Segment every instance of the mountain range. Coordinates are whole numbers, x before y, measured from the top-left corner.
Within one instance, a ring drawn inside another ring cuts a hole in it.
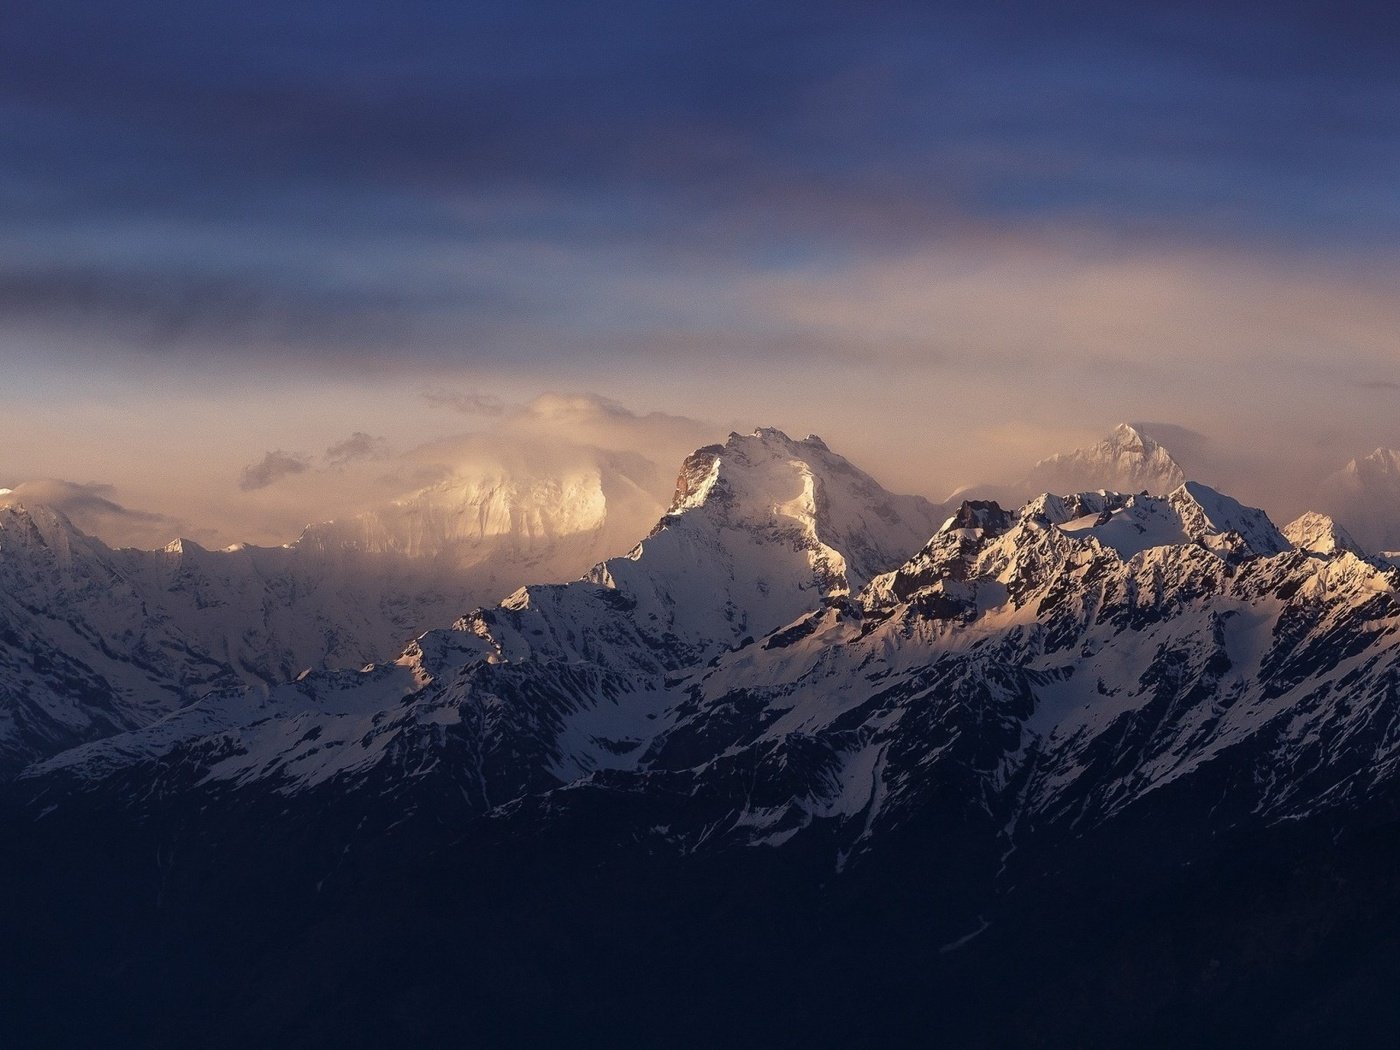
[[[0,523],[6,772],[0,803],[11,846],[0,894],[13,905],[1,931],[20,1038],[50,1045],[245,1045],[485,1043],[873,1045],[1293,1045],[1381,1040],[1400,1020],[1387,989],[1400,972],[1395,844],[1400,802],[1400,572],[1318,512],[1284,525],[1195,480],[1140,430],[1122,426],[1097,447],[1039,463],[1029,478],[1068,481],[1015,504],[968,498],[949,508],[891,493],[820,441],[763,429],[697,450],[682,463],[671,504],[634,546],[567,583],[527,583],[497,604],[453,613],[397,651],[384,637],[451,601],[399,581],[420,604],[375,604],[329,570],[335,552],[398,557],[409,530],[365,520],[319,531],[299,549],[110,551],[50,511],[9,509]],[[553,536],[595,520],[585,485],[545,521],[492,518],[493,497],[439,492],[404,514],[436,520],[441,503]]]

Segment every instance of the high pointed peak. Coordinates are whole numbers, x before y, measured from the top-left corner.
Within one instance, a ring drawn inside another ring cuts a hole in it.
[[[206,552],[206,548],[191,539],[183,537],[178,537],[164,546],[163,551],[170,554],[193,554]]]
[[[1167,500],[1180,516],[1187,534],[1194,540],[1215,548],[1219,539],[1232,535],[1238,536],[1245,549],[1236,553],[1271,555],[1288,550],[1292,545],[1261,509],[1247,506],[1231,497],[1200,482],[1186,481],[1168,495]]]
[[[747,433],[731,432],[726,440],[726,447],[740,447],[756,444],[784,449],[795,448],[810,448],[825,451],[830,451],[824,441],[812,433],[799,441],[780,428],[767,426],[760,426]]]
[[[858,485],[873,491],[881,489],[877,483],[829,448],[820,438],[812,435],[798,442],[776,427],[760,427],[747,434],[731,432],[724,444],[705,445],[683,460],[667,516],[673,515],[704,504],[717,497],[729,501],[747,494],[767,503],[777,499],[780,490],[786,490],[790,480],[806,473],[821,479],[828,474],[848,476]]]
[[[1121,422],[1113,427],[1108,436],[1109,440],[1128,441],[1133,441],[1141,443],[1150,443],[1156,446],[1156,442],[1134,424],[1126,422]]]
[[[793,439],[778,427],[757,427],[746,434],[734,431],[729,434],[726,444],[731,447],[755,442],[788,445],[794,444]]]
[[[830,453],[830,447],[818,436],[811,433],[799,441],[780,428],[767,426],[760,426],[747,433],[731,432],[723,447],[730,448],[744,447],[755,444],[773,448],[788,449],[817,450]]]

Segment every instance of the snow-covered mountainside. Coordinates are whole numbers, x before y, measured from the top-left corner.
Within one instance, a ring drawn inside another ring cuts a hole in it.
[[[113,549],[77,530],[64,515],[49,508],[11,505],[0,510],[0,776],[77,743],[144,726],[214,689],[285,681],[308,667],[360,667],[384,651],[401,647],[427,624],[441,621],[470,606],[470,596],[401,562],[367,556],[352,560],[319,558],[288,548],[237,547],[211,552],[188,540],[176,540],[160,550]]]
[[[297,925],[289,972],[322,965],[373,997],[394,986],[419,1011],[444,972],[467,974],[495,1022],[518,984],[578,989],[571,1021],[616,1011],[625,997],[593,968],[672,1004],[664,982],[570,945],[642,943],[673,965],[714,935],[706,967],[771,950],[773,934],[829,915],[835,944],[877,925],[887,937],[850,979],[869,996],[894,983],[939,1015],[913,1032],[863,1016],[885,1038],[986,1023],[999,1034],[952,1045],[1009,1045],[1007,1033],[1097,1015],[1059,998],[1030,1019],[973,1017],[959,993],[984,977],[999,997],[1027,958],[1025,988],[1065,989],[1047,944],[1092,928],[1109,948],[1119,927],[1170,940],[1189,974],[1165,985],[1163,1011],[1221,971],[1228,1000],[1233,963],[1220,929],[1240,919],[1227,903],[1190,897],[1195,873],[1223,864],[1238,900],[1259,897],[1260,846],[1312,863],[1400,812],[1400,569],[1362,555],[1327,518],[1308,514],[1280,532],[1264,513],[1193,481],[1160,493],[1097,491],[1043,494],[1016,508],[969,500],[943,522],[924,500],[894,496],[818,441],[763,430],[700,449],[684,462],[670,508],[642,542],[572,584],[532,585],[416,639],[398,658],[356,670],[316,670],[279,685],[210,677],[200,698],[29,764],[0,794],[35,858],[94,834],[115,852],[167,927],[171,908],[217,930],[234,898],[256,915],[267,886],[391,938],[458,917],[441,955],[366,977],[326,947],[334,927]],[[841,958],[815,936],[788,934],[764,979],[794,998],[806,1042],[837,1041],[818,978]],[[278,1004],[289,994],[280,980],[238,977]],[[472,955],[493,967],[462,963],[460,931],[473,930]],[[1219,915],[1219,930],[1191,933],[1195,913]],[[538,927],[570,931],[527,951]],[[771,999],[758,994],[751,1015],[771,1018]],[[657,931],[687,922],[675,946]],[[1093,1045],[1069,1028],[1057,1040]]]
[[[1363,550],[1345,529],[1329,516],[1315,512],[1306,512],[1281,529],[1284,535],[1294,547],[1322,554],[1334,554],[1344,550],[1356,554],[1364,554]]]
[[[969,504],[903,565],[876,576],[881,551],[893,565],[886,496],[839,470],[824,448],[765,433],[700,452],[688,462],[672,513],[631,555],[603,564],[588,582],[523,590],[502,605],[420,638],[398,661],[356,673],[312,674],[287,687],[218,693],[147,729],[74,749],[26,772],[29,783],[72,782],[85,791],[133,763],[180,764],[189,782],[284,792],[326,784],[398,791],[394,773],[406,763],[462,784],[464,801],[478,811],[612,770],[643,792],[660,780],[688,782],[684,803],[666,822],[668,839],[690,848],[705,840],[778,843],[815,822],[831,821],[845,854],[922,802],[946,762],[1004,823],[1026,831],[1046,821],[1104,822],[1156,788],[1233,755],[1250,810],[1264,820],[1298,816],[1372,786],[1400,759],[1400,745],[1370,739],[1361,781],[1355,749],[1376,717],[1387,718],[1400,662],[1395,570],[1345,550],[1297,551],[1262,513],[1192,482],[1163,497],[1094,493],[1041,497],[1015,512]],[[744,806],[715,812],[696,799],[733,799],[730,778],[757,761],[789,770]],[[1257,763],[1283,760],[1306,740],[1308,777],[1326,790],[1300,793],[1294,779],[1255,778]]]
[[[609,770],[642,792],[661,782],[688,784],[664,838],[687,849],[703,840],[778,843],[819,822],[842,844],[834,863],[920,806],[946,766],[1004,825],[1023,835],[1046,822],[1105,822],[1157,788],[1215,763],[1239,763],[1240,800],[1260,820],[1302,816],[1386,780],[1400,746],[1366,734],[1377,717],[1387,718],[1400,662],[1395,570],[1344,548],[1298,550],[1261,513],[1191,482],[1162,497],[1104,492],[1040,497],[1015,512],[969,503],[903,564],[913,533],[890,496],[816,442],[763,431],[697,452],[685,465],[671,512],[638,548],[572,585],[525,588],[503,604],[421,637],[399,660],[355,673],[313,674],[274,689],[224,689],[150,727],[80,747],[29,769],[24,778],[50,804],[66,787],[90,792],[118,771],[176,765],[186,772],[171,783],[288,792],[335,783],[337,790],[409,791],[396,772],[406,765],[456,784],[469,811],[485,812],[534,792],[566,788]],[[742,806],[714,809],[696,800],[733,800],[732,778],[758,761],[788,770]],[[1257,776],[1259,763],[1289,762],[1292,778]],[[1304,741],[1308,775],[1319,790],[1298,791]]]
[[[863,588],[872,577],[901,563],[937,525],[937,510],[921,498],[892,495],[813,436],[797,442],[773,429],[698,450],[683,466],[671,508],[649,535],[625,556],[605,561],[578,583],[524,587],[500,605],[465,617],[451,630],[424,634],[395,664],[374,666],[359,674],[310,675],[274,689],[221,689],[151,726],[72,750],[41,769],[110,769],[165,753],[209,732],[246,734],[247,761],[238,776],[291,763],[316,784],[341,773],[345,764],[372,768],[382,753],[338,748],[401,706],[405,720],[392,719],[412,736],[426,707],[403,707],[404,698],[440,681],[445,666],[471,669],[481,679],[450,700],[487,708],[469,714],[520,732],[509,747],[547,764],[556,753],[563,768],[585,770],[634,750],[632,736],[598,736],[610,722],[650,722],[676,687],[671,677]],[[311,722],[317,722],[314,771],[287,752],[287,734],[303,738]],[[578,736],[578,753],[561,753],[551,733],[561,728]],[[537,692],[541,703],[522,706],[502,702],[519,688]],[[548,772],[514,760],[511,771],[529,784]],[[393,750],[402,744],[397,731],[371,734]],[[613,711],[627,697],[627,711]],[[314,714],[304,707],[314,695]]]
[[[1367,549],[1373,551],[1400,549],[1400,451],[1379,447],[1367,456],[1353,460],[1324,480],[1314,500],[1316,506],[1337,520]]]
[[[555,463],[499,463],[489,472],[479,463],[378,509],[350,519],[309,526],[296,542],[276,548],[241,544],[215,551],[181,538],[158,550],[112,549],[76,528],[64,514],[47,506],[21,504],[17,497],[34,485],[0,497],[0,577],[6,580],[0,666],[9,671],[0,685],[0,778],[29,762],[76,744],[147,725],[217,687],[285,683],[306,668],[357,668],[400,649],[415,635],[510,593],[523,583],[577,579],[606,556],[628,548],[666,509],[655,493],[664,486],[650,460],[592,449],[576,449],[572,459]]]

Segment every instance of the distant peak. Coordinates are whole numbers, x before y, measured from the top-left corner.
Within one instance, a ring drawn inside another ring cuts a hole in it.
[[[1347,470],[1353,473],[1367,472],[1371,473],[1394,474],[1400,473],[1400,451],[1384,447],[1379,447],[1360,460],[1354,459],[1348,463]]]
[[[1039,461],[1021,487],[1029,491],[1078,492],[1102,489],[1123,492],[1147,491],[1162,494],[1177,488],[1186,478],[1184,471],[1167,450],[1136,425],[1124,422],[1115,426],[1106,437],[1091,446],[1057,454]]]

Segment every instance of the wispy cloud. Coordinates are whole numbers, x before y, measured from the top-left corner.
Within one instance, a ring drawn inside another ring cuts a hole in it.
[[[324,462],[328,468],[339,469],[362,460],[382,457],[387,454],[387,441],[383,438],[374,436],[362,431],[356,431],[347,438],[330,446],[324,454]]]
[[[280,450],[273,450],[267,452],[261,460],[244,468],[239,481],[239,488],[246,492],[263,489],[288,476],[303,474],[311,469],[311,463],[305,456]]]

